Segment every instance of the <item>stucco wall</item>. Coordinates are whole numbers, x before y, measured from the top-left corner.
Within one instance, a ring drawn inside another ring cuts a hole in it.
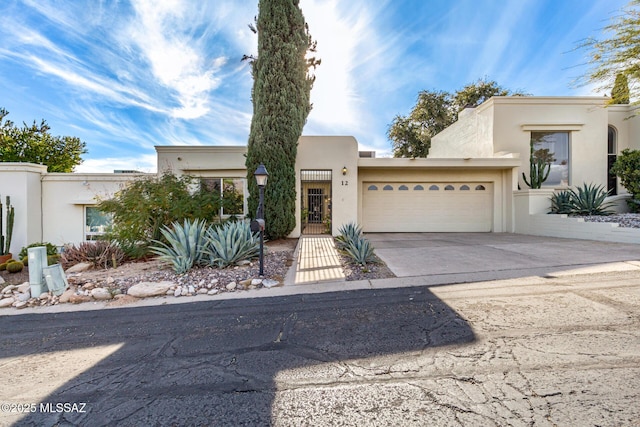
[[[26,163],[0,163],[0,195],[3,206],[3,222],[6,221],[6,196],[10,197],[11,204],[14,208],[15,214],[13,233],[10,250],[14,257],[18,256],[19,251],[29,243],[37,241],[41,238],[42,230],[41,211],[41,178],[46,172],[46,166]]]
[[[332,176],[332,235],[338,235],[337,229],[344,224],[357,221],[358,181],[358,144],[354,137],[348,136],[302,136],[299,142],[296,163],[296,194],[298,195],[296,203],[296,226],[290,236],[297,237],[301,234],[301,219],[300,214],[301,194],[300,170],[332,170]],[[346,175],[341,174],[344,166],[348,169]]]
[[[177,175],[186,174],[197,176],[224,177],[246,177],[245,156],[247,150],[247,146],[155,146],[158,158],[158,172],[170,171]]]
[[[78,243],[84,241],[84,206],[97,204],[97,198],[110,198],[129,181],[144,174],[74,174],[53,173],[42,177],[42,238],[34,241],[41,240],[59,246],[69,243]]]
[[[604,106],[605,98],[517,97],[494,97],[478,108],[493,109],[494,131],[494,150],[519,153],[523,161],[523,168],[528,175],[527,167],[529,163],[531,131],[570,131],[569,174],[569,186],[580,185],[585,182],[607,186],[607,134],[608,112]],[[520,174],[519,183],[522,189],[528,188]]]
[[[460,112],[458,120],[446,129],[432,138],[428,158],[469,158],[492,157],[494,153],[493,146],[493,142],[487,132],[488,129],[486,116],[476,114],[475,108],[468,108]]]

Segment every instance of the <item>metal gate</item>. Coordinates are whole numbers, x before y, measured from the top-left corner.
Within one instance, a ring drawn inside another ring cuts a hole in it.
[[[302,232],[305,234],[320,234],[331,233],[331,190],[332,170],[301,170],[301,216]]]

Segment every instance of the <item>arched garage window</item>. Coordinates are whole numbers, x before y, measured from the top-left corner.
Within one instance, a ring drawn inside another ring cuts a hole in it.
[[[418,191],[423,191],[424,189],[425,188],[421,185],[418,185],[414,186],[413,190]]]
[[[392,191],[393,189],[394,188],[390,185],[386,185],[383,187],[383,191]]]
[[[367,189],[369,191],[377,191],[378,189],[378,187],[374,185],[370,185]]]
[[[451,185],[446,185],[448,186],[445,186],[444,190],[447,191],[453,191],[454,189],[455,188]]]
[[[403,191],[409,190],[407,189],[409,188],[405,185],[400,185],[398,189],[398,190]]]

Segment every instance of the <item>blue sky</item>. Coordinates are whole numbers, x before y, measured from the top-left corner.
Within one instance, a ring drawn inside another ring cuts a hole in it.
[[[17,123],[46,119],[55,135],[77,136],[87,143],[88,152],[78,172],[111,172],[115,169],[135,169],[151,172],[156,168],[155,145],[246,145],[252,113],[250,94],[252,82],[248,63],[240,61],[243,54],[256,54],[257,37],[247,28],[257,13],[257,1],[243,0],[1,0],[0,11],[0,106],[11,112],[8,118]],[[542,96],[596,95],[589,86],[576,87],[572,82],[585,71],[585,52],[573,49],[585,37],[602,35],[601,30],[628,0],[303,0],[301,6],[322,60],[312,94],[314,106],[303,133],[307,135],[354,135],[363,150],[376,150],[381,157],[392,150],[385,131],[396,114],[408,114],[420,90],[443,90],[452,92],[483,77],[496,81],[505,88]]]

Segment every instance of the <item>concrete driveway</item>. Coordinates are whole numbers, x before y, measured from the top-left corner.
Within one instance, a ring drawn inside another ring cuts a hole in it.
[[[366,237],[374,244],[376,253],[398,277],[410,277],[423,276],[420,284],[433,284],[456,283],[513,278],[529,276],[555,277],[565,275],[610,271],[640,270],[640,245],[614,243],[532,236],[508,233],[367,233]]]

